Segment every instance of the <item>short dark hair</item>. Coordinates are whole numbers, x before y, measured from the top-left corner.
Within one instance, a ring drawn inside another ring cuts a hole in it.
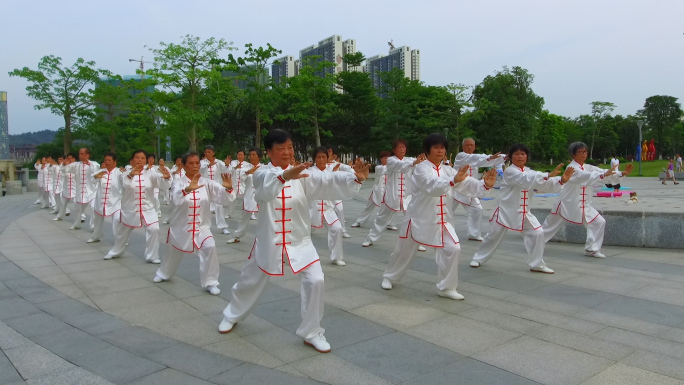
[[[67,157],[71,157],[75,159],[78,157],[72,152],[69,153],[65,156]]]
[[[147,153],[146,151],[141,149],[138,149],[134,151],[131,156],[131,161],[135,156],[136,154],[141,153],[145,154],[145,158],[147,159]]]
[[[588,147],[585,143],[581,142],[574,142],[569,145],[569,151],[570,155],[574,156],[580,149],[587,149],[588,151]]]
[[[326,158],[328,154],[327,152],[327,148],[322,146],[317,146],[319,147],[315,147],[312,152],[312,158],[315,162],[315,159],[318,153],[324,153],[326,156]]]
[[[182,163],[184,166],[187,162],[188,158],[195,156],[199,158],[199,154],[197,152],[191,151],[182,155],[181,158]]]
[[[114,162],[118,161],[117,160],[117,155],[113,152],[109,152],[105,154],[103,158],[108,156],[111,157]]]
[[[244,155],[245,153],[245,151],[243,150],[238,150],[236,153],[236,155],[242,152]]]
[[[89,155],[91,154],[90,149],[86,147],[82,147],[81,149],[85,150],[85,153]]]
[[[259,158],[262,158],[263,156],[263,154],[260,148],[259,148],[253,147],[255,148],[251,148],[248,153],[255,152]]]
[[[272,149],[273,145],[278,144],[283,144],[290,140],[291,140],[291,136],[289,132],[281,129],[274,129],[270,131],[264,138],[264,143],[266,150]],[[326,152],[327,154],[327,149]]]
[[[530,150],[528,146],[524,144],[520,143],[517,143],[512,145],[509,149],[508,154],[507,153],[508,160],[512,161],[513,154],[518,151],[522,151],[526,153],[527,157],[527,161],[530,161]]]
[[[389,151],[382,151],[381,153],[380,151],[379,158],[381,158],[387,157],[391,156],[391,153]]]
[[[210,150],[215,152],[215,149],[213,145],[205,145],[204,148],[204,150]]]
[[[403,144],[406,147],[408,147],[408,142],[405,140],[400,138],[393,140],[392,148],[393,150],[396,149],[399,144]]]
[[[182,161],[183,156],[181,155],[176,155],[174,159],[174,163],[179,159],[181,159]]]
[[[432,147],[436,145],[443,145],[446,151],[448,148],[448,142],[447,138],[443,135],[438,133],[431,133],[424,138],[423,143],[423,149],[425,154],[428,155]]]
[[[156,155],[153,153],[147,153],[147,154],[146,158],[149,159],[150,157],[156,160]]]

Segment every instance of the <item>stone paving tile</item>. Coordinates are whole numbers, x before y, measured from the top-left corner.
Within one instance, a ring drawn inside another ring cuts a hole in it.
[[[15,368],[10,361],[2,351],[0,351],[0,384],[5,384],[23,380]]]
[[[330,290],[326,290],[325,298],[325,302],[337,308],[349,311],[353,309],[375,303],[381,302],[391,298],[387,295],[356,286],[347,286]]]
[[[28,380],[26,383],[29,385],[112,385],[112,383],[81,368],[76,367],[69,370],[62,372],[43,376]]]
[[[554,301],[556,301],[582,307],[592,307],[600,304],[612,299],[618,298],[618,295],[562,284],[555,284],[537,288],[524,292],[524,294],[535,297],[539,297]]]
[[[395,329],[400,330],[427,322],[440,318],[449,316],[449,313],[423,305],[419,303],[401,299],[393,298],[384,301],[365,306],[352,310],[353,313],[361,317],[385,326]]]
[[[563,282],[564,284],[609,293],[623,295],[642,288],[648,284],[640,281],[617,278],[601,277],[593,275],[581,275],[564,281]]]
[[[238,336],[233,333],[228,333],[234,338],[228,338],[222,341],[202,346],[205,349],[229,357],[243,361],[270,368],[275,368],[284,365],[283,361],[270,354],[265,350],[256,346],[244,338]],[[214,334],[218,334],[214,329]]]
[[[12,328],[7,325],[3,322],[0,322],[0,349],[5,350],[23,346],[32,345],[33,343]]]
[[[656,285],[649,285],[631,293],[627,294],[628,296],[663,303],[684,307],[684,296],[681,294],[684,290],[684,284],[681,284],[679,288],[667,287]]]
[[[620,363],[616,363],[602,372],[582,383],[582,385],[599,385],[610,384],[633,385],[658,384],[661,385],[682,385],[681,381],[658,374]]]
[[[681,359],[641,350],[636,350],[634,353],[621,360],[621,363],[664,375],[670,377],[676,378],[680,380],[684,380],[684,368]]]
[[[469,358],[465,358],[447,366],[435,370],[427,374],[408,380],[401,384],[408,385],[442,385],[446,384],[461,385],[486,384],[489,385],[533,385],[538,383],[488,364]]]
[[[667,326],[676,326],[682,323],[684,316],[684,307],[650,301],[642,299],[621,296],[607,301],[593,307],[593,309],[638,319]]]
[[[0,300],[0,320],[5,321],[9,319],[21,317],[41,312],[40,309],[21,298],[17,297],[11,297]]]
[[[25,379],[30,379],[47,375],[56,374],[74,368],[72,364],[55,355],[44,348],[35,344],[31,344],[10,349],[3,350],[5,354],[19,373]]]
[[[218,323],[207,316],[202,315],[198,315],[192,318],[175,319],[172,317],[165,319],[159,321],[165,321],[157,325],[154,329],[155,332],[191,345],[201,346],[234,338],[238,335],[233,333],[225,334],[218,333]]]
[[[628,345],[617,343],[599,338],[595,335],[588,336],[583,334],[573,332],[550,326],[546,326],[534,331],[530,336],[542,340],[601,357],[614,361],[619,361],[634,352],[635,348]]]
[[[642,334],[651,335],[657,335],[672,329],[671,327],[628,317],[613,314],[593,309],[577,309],[579,310],[572,314],[579,319],[627,330]]]
[[[340,385],[346,384],[353,385],[360,384],[377,385],[388,385],[392,383],[358,366],[347,360],[345,360],[334,354],[321,354],[316,356],[296,362],[292,364],[295,368],[304,373],[314,380],[321,381],[322,383]]]
[[[47,258],[37,259],[21,261],[15,261],[14,263],[18,266],[23,269],[37,268],[40,267],[57,266],[51,259]],[[34,273],[30,275],[35,275]]]
[[[613,361],[556,345],[527,336],[523,336],[475,355],[473,358],[532,380],[549,384],[578,384],[588,379],[613,364]]]
[[[5,323],[12,328],[26,337],[31,338],[38,337],[47,334],[58,334],[71,329],[71,326],[44,312],[39,312],[16,318],[8,319]]]
[[[75,364],[105,379],[114,383],[127,383],[165,368],[166,367],[117,347],[113,347],[93,352],[89,354],[74,360]]]
[[[432,371],[448,365],[464,358],[463,356],[422,340],[400,333],[396,332],[387,335],[335,350],[336,355],[392,383],[400,383],[415,377],[427,374]],[[294,364],[297,368],[307,373],[305,367],[300,368],[300,363],[304,364],[313,361],[319,361],[317,357]]]
[[[546,325],[532,321],[522,318],[505,314],[482,308],[476,308],[478,307],[458,313],[460,316],[485,323],[492,326],[517,333],[526,334],[530,334]]]
[[[279,328],[274,329],[258,333],[251,334],[245,337],[249,342],[266,351],[286,363],[290,363],[320,354],[309,346],[303,343],[303,339],[297,336],[293,333]],[[232,333],[236,332],[242,324],[238,324]],[[333,351],[337,348],[331,344]]]
[[[243,362],[204,349],[184,344],[179,344],[172,347],[146,355],[149,359],[192,376],[207,380],[223,372],[241,364]]]
[[[500,273],[502,274],[489,275],[475,279],[465,279],[466,281],[503,290],[519,293],[524,292],[550,284],[536,279],[520,277],[508,274]]]
[[[651,336],[644,335],[624,330],[608,327],[596,333],[596,337],[648,351],[662,354],[684,360],[684,344],[674,342]]]
[[[470,356],[491,347],[499,345],[516,338],[520,336],[520,334],[512,332],[463,317],[459,316],[451,316],[426,323],[404,330],[405,333],[466,356]]]
[[[143,278],[139,276],[132,276],[128,277],[124,277],[88,282],[80,282],[78,284],[82,291],[88,295],[97,295],[142,288],[153,287],[153,283],[149,280]]]
[[[184,302],[198,311],[203,314],[210,314],[220,312],[222,312],[228,304],[227,300],[218,296],[211,295],[207,295],[206,291],[202,291],[199,295],[183,299],[183,303]]]
[[[110,311],[118,309],[127,308],[149,304],[176,300],[173,296],[162,290],[156,287],[148,287],[150,288],[135,289],[126,291],[90,296],[90,299],[105,311]]]
[[[109,313],[119,318],[127,321],[133,324],[144,326],[150,328],[155,327],[170,320],[181,320],[196,317],[200,312],[180,300],[173,300],[156,303],[152,303],[133,307],[129,307],[110,310]]]
[[[178,371],[173,369],[168,368],[151,374],[129,383],[129,385],[211,385],[212,383],[206,381],[198,378]]]
[[[140,355],[145,355],[180,344],[176,340],[160,335],[152,331],[143,328],[132,326],[121,328],[108,332],[100,334],[98,337],[114,345],[133,353]]]
[[[214,377],[209,380],[213,383],[225,385],[242,385],[265,384],[292,385],[306,385],[321,384],[320,382],[292,375],[276,370],[262,367],[247,363],[245,363]]]

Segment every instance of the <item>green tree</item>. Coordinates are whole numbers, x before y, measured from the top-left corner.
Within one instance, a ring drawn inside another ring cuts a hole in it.
[[[185,35],[180,44],[159,42],[161,48],[150,49],[154,53],[155,68],[148,71],[149,75],[153,76],[163,88],[156,96],[156,100],[164,108],[159,108],[158,113],[165,123],[169,132],[182,132],[188,141],[190,150],[196,151],[202,139],[211,136],[211,132],[207,129],[206,122],[225,102],[225,93],[230,86],[229,82],[223,77],[215,64],[225,50],[233,50],[232,43],[227,42],[223,39],[210,38],[202,41],[199,37]]]
[[[644,116],[649,128],[655,133],[656,139],[656,149],[661,155],[666,153],[665,147],[670,147],[674,153],[676,149],[675,141],[671,140],[675,137],[675,126],[680,122],[682,115],[681,105],[676,101],[679,99],[671,96],[655,95],[646,99],[643,109],[639,111],[639,115]]]
[[[395,68],[381,74],[383,87],[379,92],[382,97],[379,104],[379,114],[377,126],[373,130],[375,142],[388,143],[397,138],[403,138],[409,142],[409,149],[418,147],[422,139],[416,129],[418,122],[418,104],[420,96],[421,83],[406,78],[402,70]]]
[[[544,103],[544,99],[534,93],[531,86],[535,77],[522,67],[509,68],[504,66],[502,71],[498,71],[495,75],[486,77],[483,82],[475,87],[472,94],[474,110],[469,120],[469,124],[477,136],[480,146],[495,151],[503,151],[515,142],[530,143],[535,137],[539,124],[539,119]]]
[[[533,155],[536,159],[550,160],[551,159],[562,159],[566,153],[567,140],[565,134],[565,121],[563,117],[558,115],[552,114],[545,110],[540,114],[540,127],[531,147]]]
[[[616,108],[615,104],[608,102],[593,101],[595,102],[590,103],[591,107],[591,114],[593,122],[593,127],[591,136],[590,147],[590,151],[589,158],[593,160],[593,152],[597,137],[601,136],[601,131],[606,125],[608,119],[611,115],[612,111]]]
[[[118,75],[114,75],[104,79],[100,80],[96,83],[96,87],[91,91],[91,96],[94,106],[94,115],[92,120],[87,126],[93,136],[108,138],[109,142],[109,151],[116,152],[116,133],[120,130],[119,123],[123,114],[127,114],[131,108],[132,97],[130,92],[123,79]]]
[[[471,95],[469,91],[471,87],[460,84],[451,83],[445,87],[449,94],[449,98],[448,103],[449,107],[445,115],[444,124],[447,138],[452,140],[455,145],[452,151],[459,152],[460,147],[462,140],[465,136],[463,130],[463,115],[466,108],[472,107],[471,99]]]
[[[9,72],[10,76],[22,77],[31,84],[26,88],[28,95],[39,102],[33,107],[38,110],[48,109],[54,114],[63,117],[64,121],[63,152],[69,153],[72,142],[72,126],[76,119],[86,114],[92,103],[88,90],[89,85],[99,80],[99,76],[106,74],[106,71],[93,68],[96,62],[78,58],[71,67],[62,66],[62,58],[51,55],[40,58],[37,71],[26,67]]]

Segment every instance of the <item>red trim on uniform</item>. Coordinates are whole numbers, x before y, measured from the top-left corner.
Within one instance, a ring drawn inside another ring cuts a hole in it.
[[[280,182],[284,184],[285,182],[286,184],[286,180],[281,176],[283,175],[278,175],[277,177]]]
[[[320,259],[318,259],[308,264],[301,269],[295,272],[290,263],[291,270],[292,270],[294,274],[298,274],[300,272],[304,270],[315,263],[320,261]],[[289,257],[288,258],[289,260]]]

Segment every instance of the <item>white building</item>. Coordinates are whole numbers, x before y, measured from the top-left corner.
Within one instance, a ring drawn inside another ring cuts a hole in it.
[[[384,84],[381,79],[382,72],[388,72],[395,68],[399,69],[403,72],[404,76],[412,80],[420,81],[420,51],[417,49],[412,50],[410,46],[403,46],[390,50],[387,55],[378,55],[367,58],[365,66],[363,67],[365,72],[369,73],[374,87],[378,90],[382,90]]]
[[[295,76],[298,72],[298,61],[292,56],[288,55],[283,57],[282,57],[275,60],[271,67],[271,76],[275,84],[279,84],[287,79],[287,78]]]

